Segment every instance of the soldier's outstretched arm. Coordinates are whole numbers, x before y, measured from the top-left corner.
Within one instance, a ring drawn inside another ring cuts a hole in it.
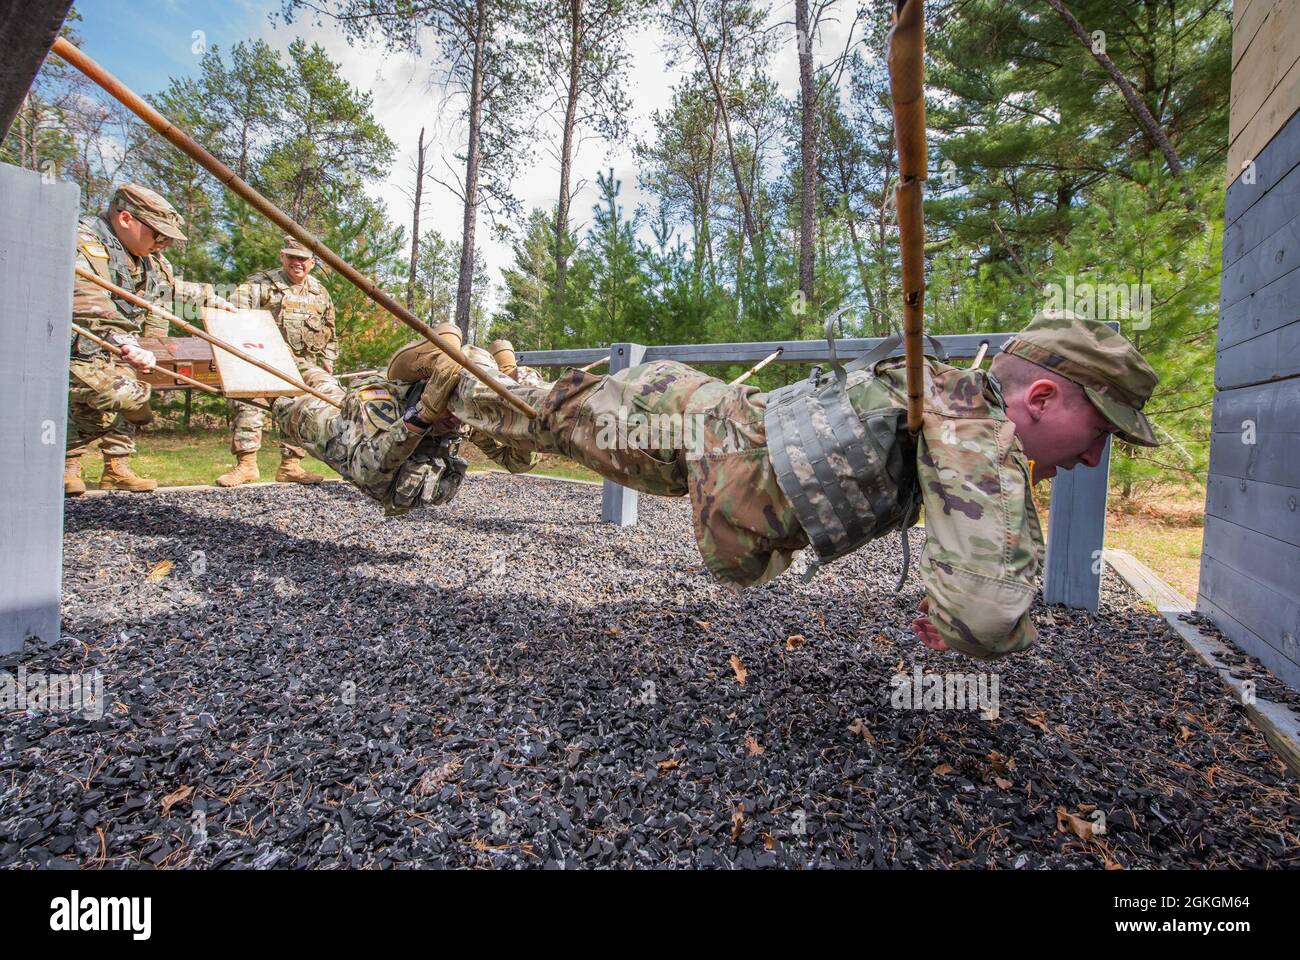
[[[235,306],[219,295],[212,284],[192,281],[175,277],[174,269],[166,257],[160,255],[159,260],[165,272],[173,284],[176,302],[175,307],[179,308],[182,304],[191,304],[197,307],[207,307],[234,311]]]
[[[1007,420],[943,417],[927,412],[919,440],[918,471],[925,512],[926,546],[923,564],[929,619],[946,646],[980,659],[991,659],[1029,648],[1037,637],[1027,612],[1034,597],[1043,540],[1030,492],[1029,466],[1015,438],[1014,424]]]

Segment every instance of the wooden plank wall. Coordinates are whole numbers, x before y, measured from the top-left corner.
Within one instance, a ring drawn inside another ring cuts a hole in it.
[[[1293,0],[1237,0],[1234,9],[1234,44],[1229,159],[1213,421],[1198,609],[1210,616],[1229,637],[1293,687],[1300,688],[1300,268],[1300,44],[1300,5]]]
[[[1235,0],[1233,14],[1233,63],[1229,144],[1228,183],[1241,174],[1243,164],[1258,155],[1290,117],[1300,96],[1300,5],[1294,0]]]

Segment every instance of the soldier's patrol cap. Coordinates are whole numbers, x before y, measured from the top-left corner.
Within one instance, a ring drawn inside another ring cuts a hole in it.
[[[111,203],[112,209],[125,210],[170,240],[184,242],[186,238],[183,219],[167,200],[155,191],[138,184],[130,183],[120,186],[114,193]]]
[[[285,235],[283,238],[284,245],[281,249],[281,253],[295,257],[314,258],[314,253],[301,242],[291,235]]]
[[[1128,339],[1102,321],[1087,319],[1065,310],[1044,310],[1022,331],[1007,341],[1002,350],[1048,369],[1080,385],[1094,406],[1115,428],[1118,436],[1129,443],[1150,447],[1159,446],[1152,425],[1142,410],[1160,380],[1153,368]]]

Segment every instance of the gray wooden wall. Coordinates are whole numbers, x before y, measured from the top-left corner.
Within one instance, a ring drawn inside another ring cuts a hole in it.
[[[56,642],[60,632],[61,555],[63,518],[62,475],[66,434],[69,344],[74,250],[79,197],[75,184],[59,181],[44,182],[39,174],[0,163],[0,344],[0,411],[0,457],[5,479],[0,484],[0,653],[18,650],[29,636]]]
[[[1210,464],[1198,609],[1215,620],[1224,633],[1293,687],[1300,689],[1300,390],[1300,198],[1300,113],[1292,115],[1247,169],[1233,181],[1227,192]]]

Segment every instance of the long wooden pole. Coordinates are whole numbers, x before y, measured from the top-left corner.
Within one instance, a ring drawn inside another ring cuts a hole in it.
[[[763,359],[737,378],[730,382],[729,386],[741,385],[753,375],[758,372],[777,359],[784,351],[784,347],[781,347]]]
[[[216,388],[176,371],[159,366],[154,368],[176,380],[215,395],[222,396],[222,392]],[[89,331],[74,323],[71,328],[76,334],[104,348],[114,355],[125,358],[121,348],[97,336]],[[248,400],[243,401],[266,411],[270,411],[270,406]]]
[[[134,113],[159,134],[178,148],[283,230],[312,250],[318,258],[347,279],[376,303],[430,342],[522,413],[533,419],[537,413],[467,357],[458,345],[437,335],[432,328],[327,247],[195,141],[172,124],[120,81],[66,39],[59,37],[53,44],[52,51],[75,67]]]
[[[588,372],[599,366],[600,366],[609,362],[611,358],[609,355],[605,357],[579,368],[583,372]]]
[[[337,408],[342,408],[339,402],[312,388],[297,378],[288,375],[261,360],[214,336],[205,330],[189,323],[162,308],[82,267],[74,267],[76,275],[93,283],[145,309],[159,317],[208,342],[215,348],[219,348],[313,396]]]
[[[920,430],[923,418],[924,358],[923,344],[924,322],[924,250],[923,186],[928,174],[924,98],[924,0],[896,0],[894,23],[890,31],[888,59],[900,177],[895,193],[902,265],[903,322],[909,430],[914,434]]]

